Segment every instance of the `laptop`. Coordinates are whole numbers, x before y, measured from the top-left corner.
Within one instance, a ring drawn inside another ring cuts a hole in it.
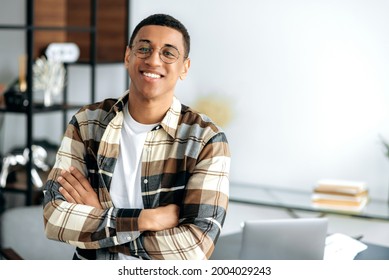
[[[240,253],[239,258],[245,260],[322,260],[324,256],[325,242],[327,234],[328,222],[327,218],[300,218],[294,219],[281,219],[245,221],[243,227]]]

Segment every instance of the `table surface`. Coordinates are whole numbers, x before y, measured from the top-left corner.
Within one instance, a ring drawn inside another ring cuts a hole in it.
[[[351,211],[325,209],[314,207],[311,201],[312,191],[305,191],[265,185],[257,185],[244,183],[230,182],[230,201],[234,202],[257,205],[267,206],[295,210],[301,210],[315,212],[337,214],[357,217],[364,218],[385,220],[389,220],[389,202],[382,200],[370,200],[362,210],[353,212]]]

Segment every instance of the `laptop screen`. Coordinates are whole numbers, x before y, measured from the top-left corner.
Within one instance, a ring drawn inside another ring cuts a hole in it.
[[[326,218],[302,218],[294,219],[279,219],[265,220],[245,221],[243,225],[242,241],[239,259],[264,260],[319,260],[324,258],[325,240],[327,235],[328,221]]]

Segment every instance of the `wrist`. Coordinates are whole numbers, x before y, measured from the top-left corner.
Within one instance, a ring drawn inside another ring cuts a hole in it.
[[[151,227],[151,222],[152,222],[150,218],[151,212],[152,214],[153,209],[142,209],[138,219],[138,227],[139,231],[146,231],[150,229]]]

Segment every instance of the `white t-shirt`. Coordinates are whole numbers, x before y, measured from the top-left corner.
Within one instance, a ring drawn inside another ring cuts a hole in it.
[[[128,110],[128,104],[126,104],[123,111],[124,117],[124,121],[121,133],[120,145],[118,158],[112,178],[110,193],[113,204],[118,208],[142,208],[144,207],[141,194],[141,186],[140,182],[141,176],[141,156],[145,140],[148,132],[152,130],[157,124],[149,124],[147,125],[136,122],[131,116]],[[119,259],[138,259],[136,258],[119,253]]]

